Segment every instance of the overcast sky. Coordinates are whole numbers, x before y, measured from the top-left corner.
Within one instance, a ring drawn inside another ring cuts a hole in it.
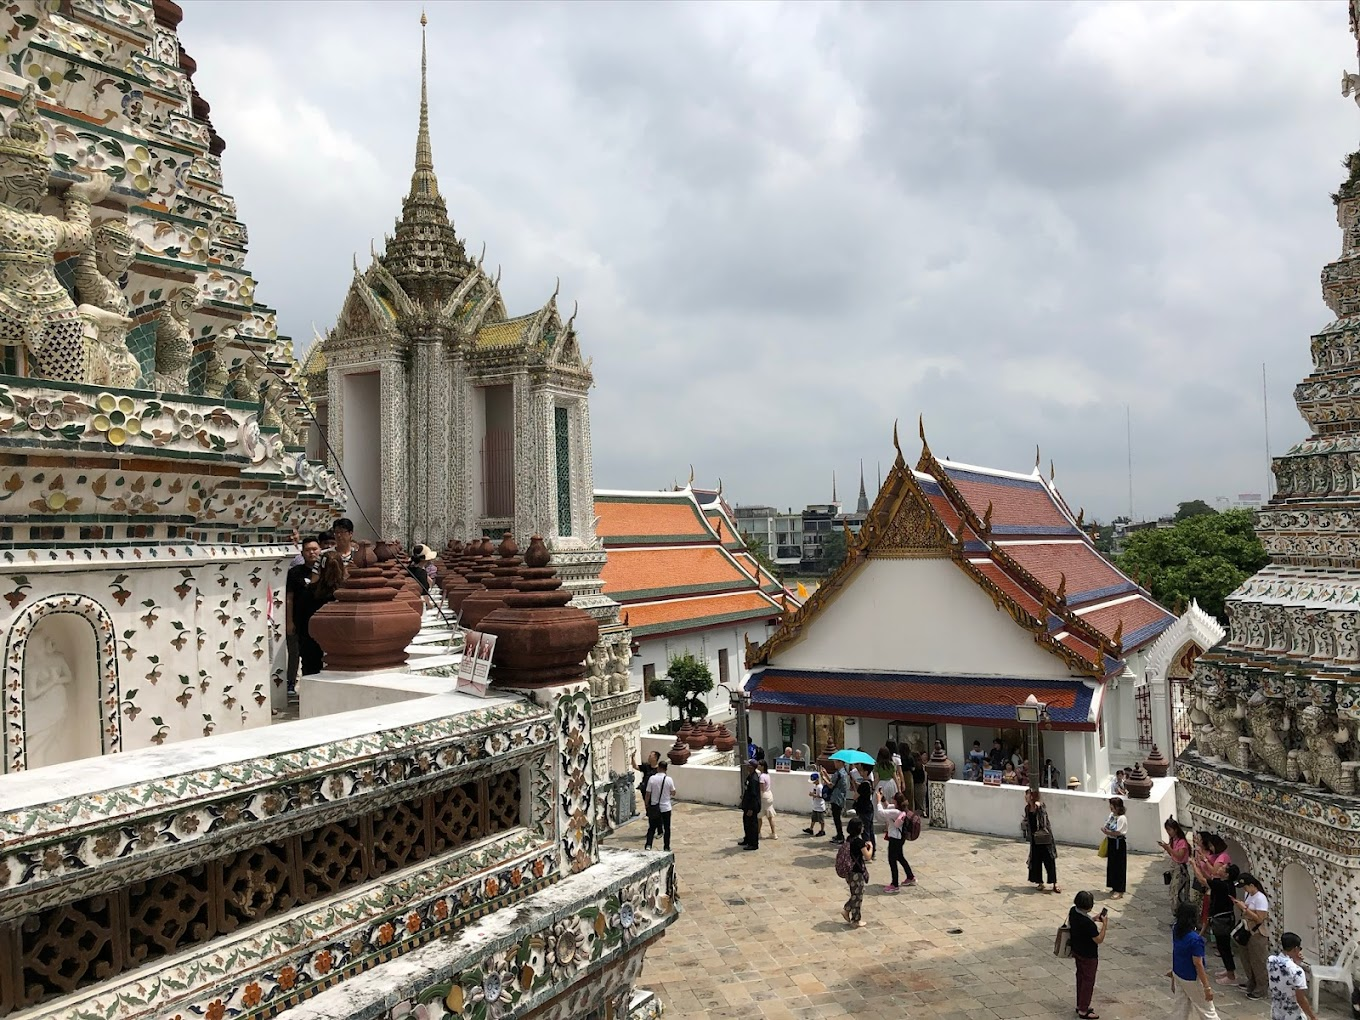
[[[541,307],[560,275],[563,314],[579,300],[578,331],[595,371],[592,418],[596,487],[651,488],[721,479],[730,502],[795,506],[828,499],[834,469],[843,501],[852,504],[863,457],[872,497],[878,462],[890,463],[893,418],[914,463],[919,413],[937,456],[1029,471],[1037,444],[1069,502],[1104,520],[1128,509],[1125,403],[1131,405],[1136,516],[1168,512],[1179,501],[1263,490],[1267,479],[1261,381],[1268,366],[1271,449],[1278,454],[1306,435],[1291,389],[1310,370],[1308,336],[1329,321],[1317,275],[1341,245],[1329,196],[1357,139],[1360,111],[1339,93],[1341,71],[1356,69],[1345,3],[984,4],[429,4],[431,126],[437,173],[458,233],[495,268],[512,315]],[[249,229],[259,299],[279,308],[281,330],[304,342],[333,324],[351,273],[351,256],[390,231],[409,183],[419,102],[419,3],[245,3],[186,2],[181,34],[226,147],[223,176]]]

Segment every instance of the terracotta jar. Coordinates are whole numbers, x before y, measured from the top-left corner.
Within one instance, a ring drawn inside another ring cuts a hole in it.
[[[956,768],[955,764],[947,755],[943,749],[937,747],[932,752],[924,766],[929,781],[944,782],[952,779]]]
[[[1153,786],[1152,780],[1144,769],[1142,763],[1136,762],[1133,767],[1126,775],[1125,783],[1130,799],[1147,800],[1150,796]]]
[[[717,735],[717,726],[709,719],[705,719],[704,726],[705,736],[709,745],[713,745]]]
[[[736,738],[729,732],[724,724],[718,724],[717,731],[713,743],[714,749],[720,752],[725,753],[733,751],[736,745]]]
[[[405,585],[397,558],[397,548],[395,543],[390,540],[383,540],[374,544],[374,553],[378,566],[382,571],[387,584],[397,592],[397,601],[408,606],[418,614],[423,614],[423,605],[418,587],[414,593]]]
[[[832,759],[831,755],[835,754],[839,749],[835,743],[831,741],[823,750],[822,756],[817,760],[817,764],[834,773],[837,769],[841,767],[841,763]]]
[[[498,555],[486,578],[482,582],[482,588],[469,594],[462,603],[461,609],[463,626],[472,629],[477,629],[482,620],[493,611],[505,605],[505,597],[513,591],[513,585],[519,574],[519,568],[523,561],[518,554],[518,547],[511,534],[507,532],[503,537],[497,549]]]
[[[686,741],[693,751],[701,750],[710,745],[711,740],[706,723],[708,720],[702,720],[693,726],[691,734]]]
[[[678,741],[689,744],[693,738],[694,726],[690,720],[686,719],[682,724],[676,735]]]
[[[551,556],[541,536],[534,535],[510,592],[504,596],[505,604],[481,619],[480,630],[498,636],[490,674],[492,685],[519,688],[554,686],[580,682],[585,678],[585,656],[598,643],[599,625],[589,614],[569,605],[573,593],[562,589],[562,582],[549,565]]]
[[[667,755],[668,759],[673,765],[680,766],[684,765],[689,759],[691,755],[690,748],[683,742],[677,739],[676,743],[672,746]]]
[[[1169,773],[1172,764],[1160,751],[1154,743],[1151,754],[1143,761],[1143,766],[1149,776],[1153,778],[1165,778]]]
[[[400,668],[407,662],[406,647],[420,629],[420,617],[405,604],[396,600],[396,590],[389,586],[377,562],[372,543],[357,542],[346,579],[336,593],[336,600],[323,606],[310,620],[309,631],[325,653],[326,669],[343,671],[365,671]]]
[[[456,613],[460,613],[464,601],[472,593],[482,588],[481,578],[489,576],[489,571],[482,569],[486,565],[480,553],[481,539],[472,539],[467,544],[459,561],[451,565],[449,579],[445,585],[444,590],[450,609]]]

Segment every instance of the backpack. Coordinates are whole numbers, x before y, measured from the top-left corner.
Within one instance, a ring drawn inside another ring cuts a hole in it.
[[[922,826],[921,818],[920,814],[914,811],[906,811],[903,823],[902,831],[908,841],[915,841],[920,837]]]
[[[847,881],[855,869],[850,841],[846,840],[839,847],[835,861],[835,870],[838,877]]]

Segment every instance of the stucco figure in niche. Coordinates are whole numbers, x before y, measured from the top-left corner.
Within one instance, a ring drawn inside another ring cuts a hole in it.
[[[260,380],[264,371],[263,366],[251,356],[237,361],[233,365],[227,395],[232,399],[248,402],[257,402],[260,398]]]
[[[78,295],[81,301],[78,311],[89,326],[87,337],[89,364],[87,381],[93,384],[129,388],[136,385],[141,375],[141,366],[126,345],[127,333],[133,322],[127,315],[129,303],[119,283],[136,256],[137,243],[122,220],[110,219],[94,228],[91,245],[75,259],[75,275]]]
[[[227,345],[235,336],[235,331],[230,328],[210,338],[203,363],[203,393],[208,396],[219,397],[224,395],[230,383],[230,379],[225,352]]]
[[[630,681],[630,665],[632,656],[631,647],[627,641],[619,641],[613,646],[614,650],[613,662],[608,685],[608,693],[615,694],[623,692],[629,689]]]
[[[1282,779],[1288,779],[1288,749],[1282,738],[1290,729],[1290,720],[1283,702],[1277,699],[1268,699],[1258,692],[1248,703],[1246,711],[1246,723],[1250,738],[1250,755],[1253,766],[1262,766],[1270,773]]]
[[[24,675],[24,713],[27,768],[33,768],[70,760],[68,730],[71,724],[74,675],[67,659],[51,636],[38,632],[29,643],[25,652]]]
[[[28,354],[28,375],[68,382],[84,382],[87,365],[85,326],[72,299],[56,275],[54,257],[57,250],[83,252],[91,242],[91,207],[107,195],[113,180],[104,174],[69,185],[63,196],[65,219],[38,212],[47,189],[49,162],[46,152],[46,131],[37,109],[36,93],[30,85],[0,135],[0,343],[22,347]]]
[[[187,393],[189,370],[192,358],[193,346],[189,318],[201,299],[198,290],[191,286],[182,286],[172,290],[157,322],[155,364],[155,387],[160,392]]]
[[[1318,705],[1310,705],[1299,711],[1297,719],[1304,747],[1298,751],[1299,767],[1304,780],[1314,785],[1325,787],[1337,793],[1354,793],[1355,762],[1347,769],[1339,750],[1350,741],[1349,729],[1339,725],[1334,713]]]
[[[1245,711],[1239,700],[1231,696],[1219,695],[1210,699],[1206,707],[1209,721],[1201,732],[1199,743],[1203,751],[1230,762],[1235,759]]]

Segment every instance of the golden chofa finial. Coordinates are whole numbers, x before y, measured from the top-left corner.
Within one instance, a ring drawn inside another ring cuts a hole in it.
[[[423,8],[420,19],[420,23],[423,29],[428,23],[428,19],[426,13]]]

